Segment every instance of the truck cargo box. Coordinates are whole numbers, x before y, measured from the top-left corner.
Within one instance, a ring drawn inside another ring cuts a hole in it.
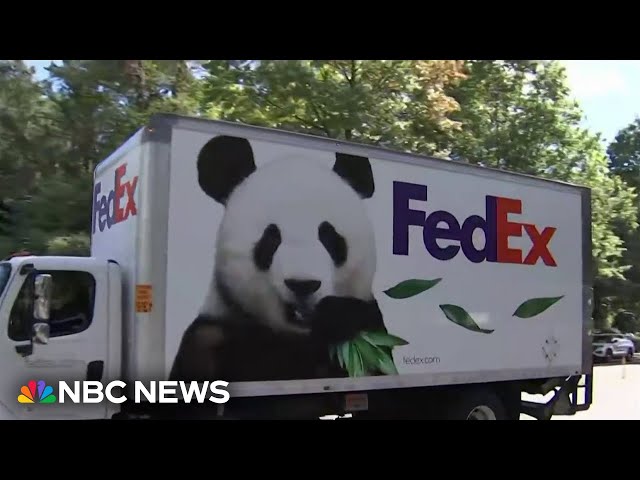
[[[588,338],[591,286],[591,230],[590,193],[587,188],[473,165],[329,139],[240,124],[160,114],[95,169],[91,256],[113,260],[121,266],[125,287],[123,294],[124,372],[128,380],[202,379],[230,381],[233,397],[365,390],[571,376],[591,371],[591,351]]]

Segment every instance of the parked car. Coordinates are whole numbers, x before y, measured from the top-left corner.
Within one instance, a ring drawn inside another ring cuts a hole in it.
[[[594,334],[592,338],[593,355],[595,360],[596,359],[609,361],[616,358],[621,358],[625,357],[628,361],[632,360],[636,350],[634,343],[630,338],[626,338],[623,334]]]

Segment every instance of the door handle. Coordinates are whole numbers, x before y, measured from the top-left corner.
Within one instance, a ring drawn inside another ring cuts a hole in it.
[[[34,344],[30,343],[29,344],[17,345],[15,347],[16,352],[23,357],[29,356],[33,354],[33,345]]]
[[[103,375],[104,363],[103,361],[91,361],[87,366],[87,380],[92,381],[100,381]]]

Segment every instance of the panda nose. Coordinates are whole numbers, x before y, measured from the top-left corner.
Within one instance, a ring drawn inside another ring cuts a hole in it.
[[[285,279],[284,282],[287,287],[298,297],[305,297],[310,295],[317,291],[321,287],[321,282],[317,280],[307,280],[289,279]]]

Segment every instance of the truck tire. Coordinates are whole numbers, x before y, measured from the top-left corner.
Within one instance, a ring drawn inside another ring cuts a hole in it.
[[[450,399],[450,403],[445,408],[444,418],[448,420],[505,420],[509,419],[508,411],[502,399],[492,388],[486,387],[472,387],[467,389],[462,390]]]

